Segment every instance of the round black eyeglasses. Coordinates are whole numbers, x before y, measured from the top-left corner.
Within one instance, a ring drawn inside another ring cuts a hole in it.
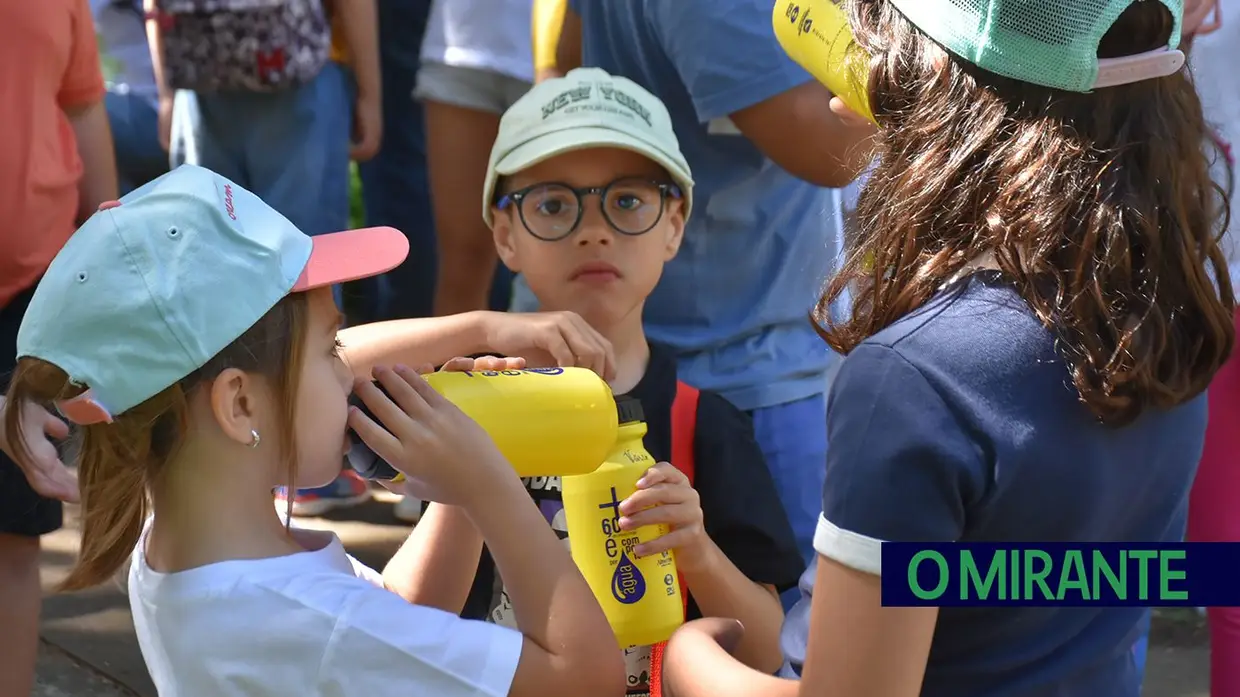
[[[576,188],[557,182],[536,184],[502,195],[495,204],[502,210],[515,204],[521,221],[529,233],[540,240],[557,241],[570,236],[579,226],[584,216],[584,198],[590,195],[599,195],[602,216],[617,233],[632,236],[645,234],[655,227],[665,213],[667,197],[678,198],[682,196],[681,190],[673,184],[638,178],[621,178],[601,187],[588,187]]]

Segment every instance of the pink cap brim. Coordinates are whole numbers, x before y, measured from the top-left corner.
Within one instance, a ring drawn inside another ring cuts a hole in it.
[[[309,260],[290,292],[300,292],[379,275],[398,267],[409,254],[409,241],[402,232],[390,227],[374,227],[327,234],[312,237],[312,250]]]
[[[103,423],[112,423],[113,419],[109,411],[96,401],[91,390],[88,389],[81,394],[70,399],[57,401],[55,405],[60,414],[73,423],[81,426]]]

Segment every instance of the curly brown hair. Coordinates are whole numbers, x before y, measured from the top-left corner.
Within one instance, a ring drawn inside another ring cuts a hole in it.
[[[1082,402],[1105,424],[1129,424],[1147,408],[1170,408],[1201,393],[1232,350],[1234,297],[1219,239],[1226,226],[1226,194],[1210,179],[1206,129],[1198,96],[1186,70],[1171,77],[1079,94],[1045,88],[988,73],[948,53],[908,22],[887,0],[850,0],[848,9],[858,44],[870,54],[870,99],[880,126],[876,165],[860,197],[855,221],[858,229],[839,273],[830,280],[813,314],[820,335],[842,354],[924,303],[978,259],[991,259],[1044,325],[1053,332]],[[1126,56],[1167,45],[1175,20],[1160,2],[1135,2],[1100,42],[1100,58]],[[847,289],[853,294],[851,318],[834,322],[828,308]]]

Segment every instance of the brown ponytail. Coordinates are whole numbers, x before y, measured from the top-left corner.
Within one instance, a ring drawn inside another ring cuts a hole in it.
[[[199,385],[207,384],[227,368],[238,368],[270,378],[283,407],[278,442],[290,483],[295,475],[294,411],[308,312],[304,294],[292,294],[280,302],[248,331],[192,375],[115,418],[113,422],[77,428],[70,444],[77,465],[81,500],[82,538],[79,559],[58,590],[67,591],[81,590],[106,582],[121,568],[136,546],[145,520],[151,513],[150,493],[183,443],[189,422],[188,397]],[[50,407],[53,402],[77,396],[84,388],[72,384],[63,369],[39,359],[26,357],[19,360],[8,390],[4,432],[18,435],[10,440],[18,458],[29,458],[29,447],[20,436],[21,405],[32,402]]]

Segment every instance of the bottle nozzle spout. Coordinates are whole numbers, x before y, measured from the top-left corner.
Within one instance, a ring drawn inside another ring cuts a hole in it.
[[[634,397],[624,396],[618,396],[615,398],[618,416],[618,421],[621,425],[625,424],[643,422],[644,420],[644,412],[640,400]]]

